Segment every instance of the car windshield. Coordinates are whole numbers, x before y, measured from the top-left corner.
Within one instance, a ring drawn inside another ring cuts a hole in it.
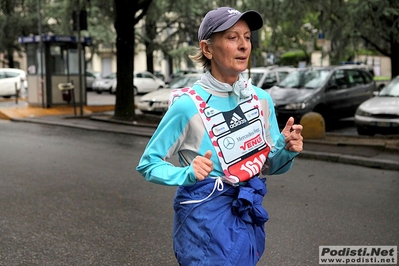
[[[175,79],[169,84],[168,88],[172,89],[176,89],[180,88],[189,87],[193,85],[196,81],[200,79],[200,76],[182,76]]]
[[[116,73],[112,73],[104,77],[104,79],[112,79],[116,78]]]
[[[101,74],[100,72],[96,72],[90,71],[87,70],[86,72],[87,76],[91,76],[97,78],[101,78]]]
[[[20,75],[20,73],[12,72],[6,72],[7,77],[16,77]]]
[[[388,84],[383,88],[379,94],[379,96],[387,97],[399,97],[399,77],[394,79]]]
[[[99,72],[93,72],[92,74],[97,78],[101,78],[101,73]]]
[[[252,84],[258,84],[263,75],[263,73],[255,72],[251,72],[250,75],[252,80]],[[247,72],[243,72],[242,74],[245,79],[249,79],[249,72],[245,71]]]
[[[278,84],[279,87],[288,88],[303,88],[312,89],[320,87],[326,80],[330,74],[331,70],[327,69],[311,69],[307,70],[300,70],[292,72],[283,80]]]

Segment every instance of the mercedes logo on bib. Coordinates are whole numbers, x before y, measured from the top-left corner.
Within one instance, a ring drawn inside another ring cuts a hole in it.
[[[226,137],[223,141],[223,144],[225,148],[231,150],[235,145],[234,139],[230,137]]]

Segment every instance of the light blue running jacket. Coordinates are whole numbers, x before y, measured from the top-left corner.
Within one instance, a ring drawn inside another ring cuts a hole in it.
[[[299,153],[286,150],[284,137],[279,130],[272,100],[269,94],[260,88],[254,87],[265,115],[267,133],[266,138],[271,147],[267,162],[262,170],[262,177],[255,177],[246,183],[239,186],[232,186],[222,182],[217,178],[224,175],[215,151],[194,103],[189,96],[182,96],[170,106],[148,144],[136,169],[142,174],[147,181],[168,186],[178,186],[173,204],[175,213],[173,233],[173,244],[177,260],[180,265],[188,266],[195,265],[232,265],[243,266],[256,265],[264,252],[266,236],[264,230],[264,224],[268,219],[268,214],[262,206],[262,200],[267,191],[264,177],[268,175],[283,174],[292,167],[294,157]],[[221,111],[233,110],[237,105],[237,97],[231,93],[223,93],[203,88],[196,83],[192,88],[212,107]],[[207,150],[211,150],[214,169],[204,181],[197,182],[191,163],[196,156],[205,154]],[[180,165],[175,166],[167,161],[174,155],[178,156]]]

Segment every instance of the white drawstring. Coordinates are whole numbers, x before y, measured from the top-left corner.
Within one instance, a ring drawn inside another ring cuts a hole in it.
[[[219,177],[215,179],[215,181],[214,186],[212,191],[206,198],[199,200],[192,200],[181,202],[179,203],[182,204],[189,204],[198,203],[202,202],[206,200],[212,196],[216,189],[219,191],[222,191],[224,188],[224,184],[221,177]]]

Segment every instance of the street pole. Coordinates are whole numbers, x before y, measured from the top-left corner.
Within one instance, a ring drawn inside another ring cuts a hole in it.
[[[80,4],[80,0],[78,0],[78,4],[77,18],[76,26],[77,24],[77,32],[78,38],[77,36],[78,57],[78,61],[79,67],[78,65],[79,79],[79,100],[80,98],[79,104],[80,110],[80,114],[82,117],[84,113],[83,110],[83,91],[82,72],[82,47],[81,43],[80,24],[80,15],[81,9]]]
[[[40,71],[41,75],[40,82],[40,88],[42,99],[42,108],[45,108],[45,100],[43,88],[44,73],[43,60],[43,42],[42,37],[41,12],[41,5],[40,0],[38,0],[37,3],[38,23],[38,28],[39,42],[40,62]]]

